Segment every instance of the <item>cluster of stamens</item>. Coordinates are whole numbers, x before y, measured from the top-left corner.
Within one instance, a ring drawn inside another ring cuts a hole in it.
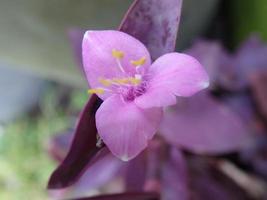
[[[106,92],[119,93],[123,95],[127,98],[125,99],[131,99],[135,97],[133,96],[138,96],[144,89],[144,83],[142,86],[142,75],[141,68],[145,63],[147,58],[143,57],[138,60],[131,60],[130,62],[133,66],[134,67],[136,72],[134,77],[130,76],[128,76],[123,67],[121,63],[121,61],[124,57],[124,53],[121,51],[113,49],[111,53],[112,53],[112,55],[116,60],[117,66],[120,71],[124,74],[125,74],[125,77],[121,78],[115,78],[109,79],[103,78],[99,78],[99,82],[104,86],[87,90],[89,94],[103,94]]]

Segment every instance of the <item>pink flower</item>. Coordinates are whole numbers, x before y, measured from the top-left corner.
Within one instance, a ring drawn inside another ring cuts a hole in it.
[[[135,157],[147,146],[148,142],[154,135],[158,129],[162,118],[163,107],[176,104],[176,96],[190,96],[208,86],[209,82],[207,74],[204,69],[198,61],[189,55],[177,53],[171,53],[163,55],[151,64],[150,54],[144,45],[139,41],[133,37],[125,33],[118,31],[106,30],[108,31],[87,31],[84,36],[82,48],[83,48],[83,61],[84,67],[90,87],[89,93],[98,95],[104,101],[96,112],[96,127],[101,138],[113,154],[122,160],[127,161]]]

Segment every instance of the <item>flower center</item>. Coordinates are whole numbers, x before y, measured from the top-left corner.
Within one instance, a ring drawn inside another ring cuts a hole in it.
[[[116,77],[109,79],[104,78],[100,77],[99,80],[100,84],[104,87],[100,87],[87,90],[89,94],[104,94],[105,92],[117,94],[121,95],[125,101],[133,101],[136,97],[140,96],[145,93],[147,85],[147,81],[144,75],[144,70],[142,70],[142,66],[144,65],[146,61],[146,60],[145,56],[137,60],[131,60],[130,63],[134,68],[135,66],[135,75],[133,76],[129,76],[122,65],[121,61],[124,57],[124,52],[117,50],[113,49],[111,53],[114,58],[116,61],[118,69],[122,72],[123,76],[122,78],[120,77]]]

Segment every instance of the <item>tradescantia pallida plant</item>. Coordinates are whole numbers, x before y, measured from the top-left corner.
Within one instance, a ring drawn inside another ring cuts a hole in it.
[[[178,0],[160,1],[161,0],[147,1],[140,1],[136,0],[132,5],[119,28],[120,33],[115,31],[112,33],[123,35],[125,39],[129,39],[135,45],[139,45],[144,52],[138,57],[129,58],[129,61],[138,62],[136,61],[142,62],[143,56],[147,56],[146,61],[150,62],[150,57],[147,52],[151,53],[151,58],[154,59],[164,54],[174,51],[176,36],[180,19],[182,1]],[[48,185],[49,188],[59,188],[68,186],[74,183],[87,167],[92,158],[94,157],[101,148],[96,146],[97,140],[97,131],[95,120],[95,114],[102,101],[98,96],[92,95],[81,114],[76,126],[74,138],[69,152],[65,159],[52,175]],[[113,60],[109,69],[116,70],[116,68],[113,69],[116,60],[114,56],[120,57],[120,51],[115,46],[110,49],[109,55]],[[156,130],[151,130],[157,128],[149,128],[150,135],[147,139],[152,137]],[[199,85],[197,86],[196,91],[204,87],[196,80]],[[131,77],[133,82],[139,82],[138,78],[134,77]],[[87,47],[86,42],[88,40],[84,40],[84,51]],[[123,46],[123,42],[119,39],[117,42]],[[197,63],[197,68],[202,68],[196,61],[192,61]],[[204,70],[203,73],[203,78],[207,79]],[[162,111],[158,110],[157,112],[160,117]],[[136,70],[133,65],[130,71]],[[89,91],[92,93],[99,91],[96,88],[95,91]],[[87,59],[87,54],[84,54],[85,59]],[[140,49],[135,50],[139,54]],[[138,151],[142,150],[142,148],[138,148]],[[98,55],[93,57],[97,59]],[[170,91],[171,97],[173,92]],[[156,120],[155,124],[160,121]],[[105,38],[109,40],[113,38]],[[110,80],[102,80],[106,82]],[[104,77],[96,77],[99,78],[106,78]]]
[[[118,31],[113,30],[99,31],[80,31],[72,32],[72,37],[78,38],[77,56],[83,64],[85,74],[91,87],[89,91],[92,95],[79,118],[74,132],[70,149],[64,160],[61,155],[56,155],[56,145],[52,153],[62,162],[52,175],[48,185],[49,189],[61,189],[72,185],[77,182],[91,188],[95,188],[117,176],[123,177],[126,187],[126,191],[144,191],[139,199],[150,199],[148,191],[152,191],[161,194],[161,200],[175,199],[178,195],[181,199],[188,199],[190,195],[188,189],[189,170],[181,149],[200,154],[213,155],[232,152],[240,149],[249,141],[249,135],[242,120],[229,106],[219,101],[211,95],[209,91],[202,92],[189,98],[180,98],[190,96],[207,87],[209,80],[205,68],[211,78],[211,87],[224,84],[225,89],[229,89],[229,83],[228,79],[232,72],[225,69],[226,74],[209,68],[210,62],[206,63],[205,59],[214,61],[210,66],[218,66],[224,63],[229,63],[227,55],[216,46],[207,44],[201,46],[201,55],[195,47],[186,52],[192,56],[179,53],[173,53],[180,18],[182,1],[178,0],[169,0],[165,1],[155,0],[144,1],[136,0],[126,15]],[[126,196],[115,195],[94,198],[119,199]],[[159,195],[152,194],[151,199],[160,199]],[[132,195],[141,195],[126,193],[127,199]],[[199,62],[191,56],[198,57]],[[213,182],[207,178],[209,185]],[[152,137],[158,131],[158,136]],[[129,161],[125,163],[120,160]]]

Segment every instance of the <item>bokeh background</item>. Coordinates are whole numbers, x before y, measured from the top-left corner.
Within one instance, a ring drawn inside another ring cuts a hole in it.
[[[49,154],[51,146],[51,138],[57,134],[70,128],[75,122],[76,117],[88,99],[87,84],[79,64],[79,60],[75,54],[75,49],[71,40],[71,32],[76,28],[85,30],[90,29],[116,29],[130,4],[131,0],[13,0],[0,0],[0,199],[18,199],[22,200],[33,199],[53,199],[46,189],[46,184],[51,173],[58,164]],[[252,34],[258,34],[263,40],[267,41],[267,0],[233,0],[229,1],[223,0],[184,0],[182,15],[177,44],[177,50],[181,51],[190,48],[194,41],[200,38],[218,40],[230,51],[234,51],[238,45]]]

